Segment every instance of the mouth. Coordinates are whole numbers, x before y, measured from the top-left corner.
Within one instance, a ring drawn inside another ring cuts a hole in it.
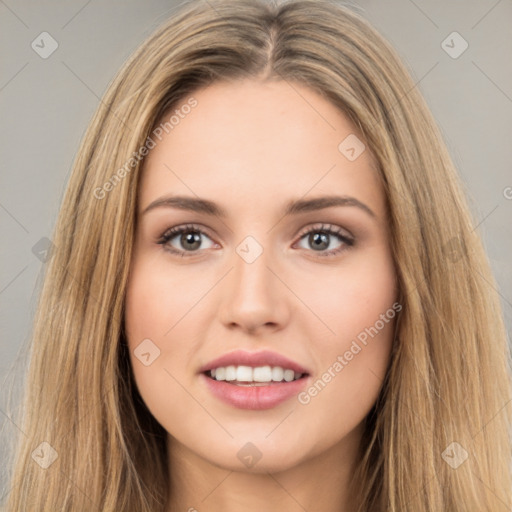
[[[293,382],[305,378],[310,375],[306,372],[298,372],[293,369],[280,366],[272,366],[268,365],[255,367],[244,365],[231,365],[227,366],[219,366],[203,372],[206,377],[215,381],[222,381],[234,386],[251,387],[273,386]]]
[[[294,398],[305,388],[312,377],[310,371],[296,362],[278,353],[267,350],[252,352],[238,350],[226,354],[208,363],[198,370],[204,386],[211,396],[232,407],[249,410],[265,410],[273,408]]]

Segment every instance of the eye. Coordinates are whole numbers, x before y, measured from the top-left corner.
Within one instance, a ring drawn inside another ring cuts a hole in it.
[[[160,238],[157,243],[163,245],[165,249],[174,254],[186,257],[187,256],[191,256],[200,249],[210,248],[214,245],[213,241],[211,247],[204,247],[202,237],[206,237],[211,241],[210,237],[201,229],[194,225],[188,225],[184,226],[176,226],[166,231]],[[181,248],[173,246],[174,239],[178,240],[174,243],[181,245]],[[186,254],[187,252],[193,254]]]
[[[214,247],[216,245],[202,228],[192,224],[174,227],[163,233],[157,243],[163,245],[166,250],[172,253],[183,257],[192,256],[199,252],[200,249],[206,249]],[[305,240],[319,256],[333,256],[353,246],[355,240],[343,230],[337,226],[320,224],[322,225],[314,226],[300,235],[300,241]],[[332,245],[333,239],[337,239],[339,243],[337,248],[326,250]],[[203,236],[210,240],[210,245],[205,247],[203,241]]]
[[[311,228],[301,234],[300,241],[305,240],[308,245],[320,256],[333,256],[353,246],[355,241],[354,238],[349,235],[343,230],[337,226],[323,224]],[[337,239],[340,243],[337,248],[336,248],[325,251],[332,245],[333,239]]]

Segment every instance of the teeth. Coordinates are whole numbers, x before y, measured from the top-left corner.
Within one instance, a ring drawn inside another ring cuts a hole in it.
[[[284,372],[284,380],[288,382],[290,382],[294,380],[294,376],[295,372],[293,370],[287,369]]]
[[[270,366],[265,366],[263,367],[257,367],[253,369],[253,381],[256,382],[270,382],[272,379],[272,370]]]
[[[236,367],[234,366],[230,366],[226,367],[226,375],[225,380],[230,381],[236,380],[237,378],[237,374]]]
[[[283,368],[279,367],[273,367],[272,370],[272,380],[275,381],[282,381],[284,376],[284,372]]]
[[[245,366],[240,366],[236,367],[236,380],[238,381],[245,382],[249,382],[253,381],[253,370],[251,367]]]
[[[254,382],[259,383],[280,382],[284,381],[289,382],[301,378],[303,374],[295,372],[291,369],[287,369],[277,366],[273,367],[269,366],[251,367],[242,365],[238,366],[231,365],[226,367],[220,367],[210,370],[209,375],[216,380],[221,381],[232,381],[248,383]]]

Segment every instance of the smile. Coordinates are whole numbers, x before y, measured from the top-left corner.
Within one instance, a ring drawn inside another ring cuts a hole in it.
[[[218,381],[226,381],[236,385],[264,385],[273,382],[291,382],[302,377],[304,373],[296,372],[292,369],[276,366],[272,367],[268,365],[264,366],[253,367],[241,365],[237,366],[231,365],[229,366],[221,366],[206,372],[209,377]]]

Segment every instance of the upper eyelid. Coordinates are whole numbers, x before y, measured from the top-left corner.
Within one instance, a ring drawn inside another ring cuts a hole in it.
[[[194,224],[185,224],[173,226],[165,230],[159,238],[160,239],[165,237],[169,234],[175,236],[181,233],[180,232],[189,230],[192,231],[197,231],[202,234],[206,235],[210,238],[213,239],[209,232],[207,228],[203,226]]]
[[[350,231],[342,227],[335,224],[329,223],[314,223],[313,225],[309,225],[302,229],[297,236],[300,238],[312,231],[325,231],[330,232],[336,235],[341,236],[348,238],[354,239],[355,238]],[[346,236],[343,232],[347,232]]]

